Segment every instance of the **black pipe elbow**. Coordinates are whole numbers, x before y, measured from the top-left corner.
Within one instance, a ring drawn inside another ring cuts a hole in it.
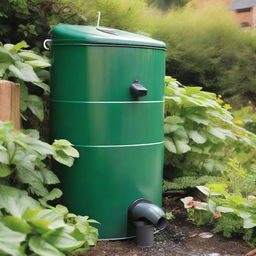
[[[142,220],[147,222],[153,225],[158,229],[161,230],[165,229],[168,225],[169,223],[165,216],[165,214],[162,209],[157,206],[154,204],[149,200],[144,198],[140,198],[135,201],[129,206],[128,211],[128,215],[131,221],[133,222]]]

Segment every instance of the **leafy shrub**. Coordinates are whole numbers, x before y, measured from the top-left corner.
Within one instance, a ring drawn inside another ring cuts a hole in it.
[[[63,164],[69,166],[73,165],[74,157],[78,157],[78,153],[67,140],[55,140],[52,146],[39,140],[38,132],[31,130],[20,132],[14,131],[12,124],[0,122],[0,237],[0,254],[18,256],[37,255],[41,256],[50,255],[70,255],[69,252],[79,249],[89,249],[90,245],[95,245],[98,235],[98,230],[90,225],[95,220],[89,220],[88,217],[77,216],[68,212],[66,207],[59,205],[55,207],[50,206],[48,202],[60,197],[62,194],[61,190],[53,186],[59,183],[59,180],[53,172],[47,168],[45,161],[52,158]]]
[[[180,177],[174,178],[171,182],[165,180],[164,182],[163,189],[164,191],[176,189],[182,189],[193,188],[200,185],[204,185],[210,182],[219,182],[224,179],[222,177],[210,176],[183,176],[185,177]]]
[[[254,133],[256,133],[256,113],[254,108],[251,104],[247,106],[246,106],[234,111],[232,111],[233,117],[234,115],[235,122],[240,123],[241,126]]]
[[[253,246],[256,246],[255,232],[256,234],[256,199],[255,195],[256,191],[256,186],[254,181],[256,177],[256,172],[253,170],[250,172],[244,170],[236,160],[229,160],[229,167],[223,174],[223,183],[209,183],[205,186],[196,186],[206,197],[205,202],[196,201],[191,197],[187,197],[182,200],[186,209],[188,210],[189,220],[198,225],[205,225],[212,224],[214,232],[222,232],[224,236],[229,238],[236,235],[243,237],[243,239]]]
[[[41,122],[44,118],[44,107],[42,98],[37,95],[29,93],[29,88],[35,86],[41,88],[45,94],[49,93],[50,89],[46,82],[49,80],[49,72],[44,69],[50,66],[49,60],[45,57],[41,57],[30,50],[25,50],[24,48],[28,47],[24,41],[23,41],[15,45],[11,44],[0,45],[0,79],[9,80],[19,83],[21,87],[21,106],[22,117],[27,120],[28,113],[28,109],[36,116],[38,117]]]
[[[189,87],[183,86],[173,78],[166,78],[165,97],[165,145],[166,149],[165,154],[165,162],[169,167],[168,169],[177,176],[197,176],[207,175],[216,176],[226,169],[227,165],[226,159],[236,156],[242,157],[247,167],[255,161],[255,154],[256,140],[256,136],[242,127],[234,123],[232,115],[228,110],[231,107],[227,104],[223,105],[223,101],[213,93],[202,91],[202,87]],[[252,153],[247,155],[248,150]]]
[[[201,4],[198,6],[193,6],[189,4],[185,7],[179,10],[172,10],[162,17],[160,21],[155,24],[155,30],[152,34],[153,37],[161,40],[167,43],[168,47],[167,56],[167,74],[176,78],[184,84],[195,86],[201,86],[205,89],[221,94],[226,98],[234,95],[245,96],[250,99],[255,105],[255,91],[254,87],[256,80],[254,73],[254,64],[256,60],[256,54],[255,50],[256,40],[256,35],[255,31],[245,31],[240,29],[238,23],[230,14],[226,5],[216,4]]]

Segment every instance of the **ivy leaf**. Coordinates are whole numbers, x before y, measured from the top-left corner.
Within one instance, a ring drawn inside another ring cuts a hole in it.
[[[53,246],[47,242],[39,236],[32,236],[29,241],[29,248],[38,255],[41,256],[65,256],[65,255]]]

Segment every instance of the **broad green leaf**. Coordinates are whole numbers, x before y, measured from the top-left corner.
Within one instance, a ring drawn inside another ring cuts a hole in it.
[[[14,62],[15,60],[15,56],[14,56],[6,49],[2,47],[0,47],[0,57],[1,63],[10,63],[10,64]]]
[[[212,192],[219,193],[223,195],[226,195],[227,194],[226,189],[228,186],[227,184],[223,183],[210,183],[212,184],[207,184],[207,186],[210,190]]]
[[[5,254],[15,256],[19,255],[19,250],[21,242],[25,241],[26,235],[22,233],[14,231],[10,229],[4,225],[0,221],[0,251],[4,252]]]
[[[29,94],[26,100],[27,106],[36,117],[38,117],[39,120],[42,121],[44,120],[44,107],[42,99],[36,95],[33,95]]]
[[[17,167],[22,167],[26,169],[33,170],[35,169],[35,163],[37,159],[37,156],[34,154],[27,154],[23,151],[24,154],[22,154],[19,150],[14,157],[14,162],[19,166]]]
[[[63,227],[66,225],[64,221],[63,217],[59,212],[54,210],[55,209],[43,209],[45,210],[41,210],[34,218],[34,220],[44,220],[48,222],[49,222],[49,224],[48,228],[50,229],[54,229],[58,228]]]
[[[216,211],[225,213],[234,212],[234,210],[232,208],[228,207],[218,206],[217,208],[216,206]]]
[[[9,166],[4,164],[0,164],[0,178],[3,178],[8,176],[13,172],[9,167]]]
[[[202,87],[196,87],[184,86],[184,87],[186,90],[187,95],[195,94],[201,91],[202,89]]]
[[[216,127],[210,127],[208,130],[209,133],[218,138],[224,140],[226,139],[226,136],[224,132],[223,134],[223,129]]]
[[[23,213],[22,218],[22,219],[27,220],[32,220],[41,210],[42,209],[38,209],[32,210],[33,209],[28,209]]]
[[[21,218],[21,217],[26,210],[26,209],[30,208],[31,209],[36,209],[40,208],[40,206],[38,202],[32,198],[28,196],[26,192],[9,186],[4,185],[0,185],[0,209],[3,208],[9,213],[14,216]]]
[[[56,152],[53,156],[54,159],[60,163],[64,164],[65,165],[70,167],[72,166],[74,161],[73,157],[67,156],[64,152],[60,151],[56,151]]]
[[[27,234],[31,232],[31,229],[29,225],[23,220],[14,216],[5,216],[3,219],[4,224],[9,228],[14,231],[16,231],[22,233]]]
[[[7,151],[2,149],[0,149],[0,163],[7,164],[9,164],[9,156]]]
[[[42,59],[40,60],[36,60],[26,61],[25,63],[30,65],[36,68],[44,68],[49,67],[52,65],[47,61]]]
[[[49,231],[50,230],[49,228],[50,222],[46,220],[40,219],[31,219],[33,220],[28,220],[29,225],[31,226],[36,233],[44,234],[44,233]]]
[[[210,194],[210,189],[208,187],[204,186],[196,186],[198,190],[199,189],[204,195],[209,196]]]
[[[68,140],[60,139],[58,140],[54,140],[54,141],[53,145],[57,147],[57,148],[61,148],[67,146],[73,146],[73,144],[71,144]]]
[[[79,153],[74,147],[70,146],[68,147],[64,147],[62,150],[63,152],[69,156],[76,158],[80,157],[79,156]]]
[[[176,124],[164,124],[164,133],[167,134],[171,133],[179,129],[181,126]]]
[[[66,256],[52,245],[48,243],[43,239],[39,236],[34,236],[30,238],[29,243],[29,248],[38,255],[41,256]]]
[[[5,75],[6,71],[11,64],[11,62],[3,62],[5,63],[0,63],[0,78],[1,78]]]
[[[43,179],[43,181],[44,183],[49,185],[54,184],[58,184],[60,182],[58,178],[55,173],[49,170],[41,170],[40,172]]]
[[[210,199],[209,198],[208,205],[208,210],[212,213],[214,214],[216,211],[216,203]]]
[[[188,142],[188,137],[186,129],[182,126],[180,126],[179,129],[175,130],[174,133],[175,137],[173,137],[179,139],[177,140],[182,140]]]
[[[50,89],[49,85],[43,82],[35,82],[32,84],[34,84],[41,88],[47,93],[51,92],[50,91]]]
[[[175,147],[176,145],[177,154],[183,154],[191,150],[191,148],[187,143],[187,141],[174,137],[173,139],[174,141]]]
[[[193,130],[194,131],[190,131],[189,130],[188,135],[192,140],[198,144],[204,144],[206,141],[207,140],[205,136],[201,134],[197,131]]]
[[[184,123],[184,122],[183,118],[182,118],[178,116],[169,116],[167,117],[166,117],[164,121],[167,123],[171,124],[175,124]]]
[[[60,189],[56,188],[53,189],[45,196],[41,199],[38,200],[40,201],[42,205],[46,206],[47,205],[47,201],[51,201],[61,197],[63,193],[62,192]]]
[[[24,81],[29,82],[39,82],[39,78],[38,77],[31,66],[29,64],[23,63],[19,61],[16,61],[14,65],[10,65],[9,68],[9,69],[15,77],[16,77]]]
[[[243,228],[248,229],[256,227],[256,220],[252,218],[246,218],[248,219],[244,219]]]
[[[207,159],[207,161],[206,159],[203,165],[203,167],[208,171],[206,172],[210,172],[209,173],[214,171],[215,165],[215,161],[212,159]]]
[[[28,60],[41,60],[44,58],[40,56],[31,51],[27,50],[24,50],[20,52],[17,54],[23,58],[23,59]]]
[[[52,146],[47,143],[41,141],[37,139],[30,137],[29,136],[26,140],[26,141],[30,146],[31,149],[34,150],[40,154],[45,155],[53,155],[55,152]]]
[[[58,229],[44,235],[43,238],[49,243],[62,251],[72,251],[80,247],[84,244],[85,241],[84,240],[80,241],[78,241],[73,237],[67,233],[62,229]]]
[[[199,115],[193,114],[188,114],[190,115],[186,115],[186,119],[187,118],[199,124],[208,125],[210,121],[206,118]]]
[[[18,43],[17,44],[12,46],[10,49],[11,52],[17,52],[23,48],[29,47],[28,46],[25,41],[22,41]]]
[[[172,139],[167,137],[166,136],[164,144],[167,150],[172,153],[177,153],[176,147]]]

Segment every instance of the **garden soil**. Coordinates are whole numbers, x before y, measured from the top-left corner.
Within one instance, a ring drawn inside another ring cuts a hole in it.
[[[238,238],[227,239],[218,234],[211,233],[210,227],[199,228],[186,221],[186,213],[178,197],[164,197],[164,207],[166,211],[172,211],[175,216],[175,220],[170,222],[170,224],[168,228],[155,234],[155,242],[153,247],[149,248],[137,248],[135,239],[116,241],[99,241],[96,247],[93,248],[89,251],[81,254],[80,256],[242,256],[252,250],[245,242]]]

